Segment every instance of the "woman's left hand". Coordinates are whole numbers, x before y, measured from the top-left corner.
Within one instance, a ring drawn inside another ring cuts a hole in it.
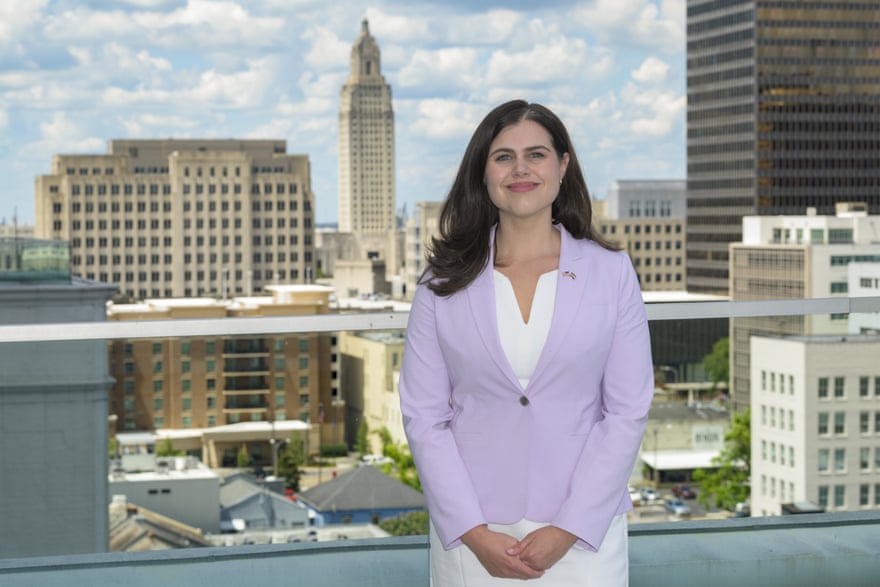
[[[519,557],[523,562],[534,569],[543,571],[548,569],[564,556],[577,540],[577,536],[555,526],[545,526],[532,532],[527,535],[513,547],[506,550],[508,554]]]

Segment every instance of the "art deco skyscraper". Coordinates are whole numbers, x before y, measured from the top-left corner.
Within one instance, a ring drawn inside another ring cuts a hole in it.
[[[365,18],[361,25],[361,31],[351,50],[351,74],[341,90],[339,120],[339,232],[355,233],[361,239],[377,239],[387,242],[389,232],[395,228],[394,133],[394,117],[391,98],[391,88],[381,73],[379,46],[370,32]]]
[[[834,214],[836,201],[866,202],[872,215],[880,212],[880,0],[795,1],[739,0],[687,0],[688,47],[687,52],[688,129],[687,288],[693,292],[728,293],[728,243],[741,241],[743,215],[802,215],[811,207],[819,214]]]

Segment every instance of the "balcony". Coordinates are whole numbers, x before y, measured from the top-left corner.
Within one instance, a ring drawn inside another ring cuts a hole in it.
[[[223,373],[227,376],[233,376],[238,374],[247,375],[251,375],[260,374],[269,375],[271,371],[267,359],[262,357],[255,357],[251,358],[246,358],[225,359]]]
[[[633,587],[699,585],[717,587],[757,585],[812,587],[821,585],[874,586],[880,573],[880,512],[877,508],[860,511],[737,519],[639,524],[630,525],[630,583]],[[426,537],[405,537],[313,543],[188,549],[162,552],[76,554],[29,558],[0,558],[0,584],[5,586],[104,585],[125,582],[129,587],[152,586],[173,580],[173,584],[224,586],[281,584],[336,586],[428,586]],[[400,313],[385,313],[222,320],[164,321],[145,322],[133,327],[125,322],[14,325],[0,327],[0,344],[44,349],[53,341],[99,341],[129,338],[160,338],[180,336],[268,335],[278,333],[405,329],[407,315]],[[880,297],[739,302],[709,302],[649,304],[648,317],[652,322],[741,317],[880,313]]]
[[[630,527],[630,587],[678,587],[687,586],[742,587],[746,585],[781,587],[876,586],[880,571],[880,511],[729,520],[645,524]],[[128,587],[152,587],[163,584],[221,587],[288,585],[331,587],[420,587],[429,585],[427,537],[421,536],[314,543],[187,549],[171,551],[116,554],[110,553],[0,560],[0,583],[7,587],[63,587],[124,584]]]

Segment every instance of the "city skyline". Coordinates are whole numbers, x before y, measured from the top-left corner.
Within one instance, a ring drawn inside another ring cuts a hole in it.
[[[549,2],[534,10],[522,2],[446,3],[388,1],[339,3],[330,15],[319,1],[208,2],[204,0],[124,0],[21,2],[0,9],[0,107],[0,172],[6,178],[0,192],[0,220],[34,223],[34,178],[48,172],[55,153],[104,153],[111,138],[259,138],[287,140],[289,153],[310,155],[317,223],[337,222],[337,169],[339,92],[349,72],[350,49],[365,16],[382,51],[382,70],[393,90],[395,112],[397,205],[412,211],[415,202],[443,200],[472,128],[492,105],[519,96],[554,107],[570,127],[592,193],[603,198],[612,182],[619,179],[684,179],[684,37],[685,5],[684,0]]]

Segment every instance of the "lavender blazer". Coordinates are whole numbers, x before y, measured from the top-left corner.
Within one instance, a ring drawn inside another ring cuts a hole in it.
[[[577,535],[579,547],[598,550],[613,517],[632,508],[627,485],[639,448],[653,394],[653,373],[648,327],[638,282],[627,254],[605,250],[591,241],[576,239],[560,226],[562,237],[554,312],[548,337],[528,386],[523,390],[502,348],[496,320],[493,268],[489,266],[465,289],[449,297],[438,297],[423,285],[417,288],[410,314],[399,386],[405,430],[420,476],[432,521],[445,548],[459,545],[461,534],[483,523],[513,523],[521,519],[550,523]]]

